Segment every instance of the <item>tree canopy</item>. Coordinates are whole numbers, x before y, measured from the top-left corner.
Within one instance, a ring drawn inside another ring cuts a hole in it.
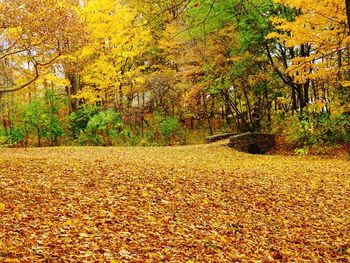
[[[0,55],[2,72],[0,78],[1,110],[5,134],[10,132],[21,118],[21,112],[14,102],[31,103],[31,97],[44,98],[45,90],[50,89],[63,101],[56,115],[66,129],[66,134],[70,133],[69,115],[95,106],[98,111],[113,110],[120,113],[130,133],[142,142],[146,133],[152,131],[151,141],[159,139],[162,133],[155,131],[166,118],[176,118],[184,129],[205,130],[209,133],[224,131],[267,131],[282,134],[294,138],[300,126],[307,137],[327,137],[325,141],[349,142],[348,117],[350,109],[350,96],[349,2],[340,0],[305,1],[289,0],[271,0],[227,1],[203,0],[199,1],[181,0],[144,1],[130,0],[122,1],[24,0],[6,1],[0,1],[1,17],[1,40]],[[319,123],[335,127],[329,131],[321,129]],[[304,144],[306,139],[299,134],[296,140]]]

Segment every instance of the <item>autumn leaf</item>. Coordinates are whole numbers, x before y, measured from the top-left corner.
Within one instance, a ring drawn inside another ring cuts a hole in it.
[[[347,226],[350,221],[347,211],[350,167],[347,160],[312,157],[274,156],[253,156],[216,145],[199,145],[180,147],[101,148],[75,147],[64,147],[39,149],[1,149],[0,175],[2,200],[1,223],[7,228],[0,228],[0,237],[3,243],[0,261],[10,261],[21,255],[34,262],[44,257],[54,257],[81,262],[99,261],[104,262],[141,261],[210,262],[223,262],[259,260],[281,260],[313,258],[321,257],[326,260],[337,261],[349,255]]]

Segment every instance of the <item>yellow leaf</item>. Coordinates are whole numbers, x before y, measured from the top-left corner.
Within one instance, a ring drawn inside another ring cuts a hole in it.
[[[63,224],[63,226],[68,226],[72,225],[73,221],[69,219],[70,220],[65,221]]]
[[[0,203],[0,211],[4,210],[5,208],[5,204],[4,203]]]
[[[142,192],[142,195],[140,196],[144,197],[148,197],[149,195],[149,193],[147,192]]]

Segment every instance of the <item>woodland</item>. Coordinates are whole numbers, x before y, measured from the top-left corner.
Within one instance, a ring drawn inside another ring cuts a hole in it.
[[[350,68],[349,27],[346,0],[249,0],[245,1],[233,0],[163,0],[159,1],[117,0],[1,0],[0,5],[0,68],[0,144],[5,147],[76,145],[102,145],[153,146],[203,143],[205,136],[227,132],[267,132],[279,135],[288,146],[300,153],[307,153],[311,146],[322,152],[325,146],[348,145],[350,140]]]
[[[338,0],[91,0],[0,0],[0,262],[110,262],[350,262],[350,154],[350,1]],[[277,147],[265,155],[244,153],[225,146],[224,141],[203,144],[205,137],[216,133],[266,133],[277,138]]]

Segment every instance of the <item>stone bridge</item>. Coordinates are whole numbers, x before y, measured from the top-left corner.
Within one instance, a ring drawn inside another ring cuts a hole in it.
[[[275,146],[275,135],[271,134],[257,133],[245,133],[243,134],[242,134],[231,136],[228,145],[230,147],[240,151],[255,154],[261,154],[265,153]]]
[[[226,139],[235,135],[237,135],[237,133],[227,133],[223,134],[213,135],[206,138],[206,143],[212,143],[217,141]]]

